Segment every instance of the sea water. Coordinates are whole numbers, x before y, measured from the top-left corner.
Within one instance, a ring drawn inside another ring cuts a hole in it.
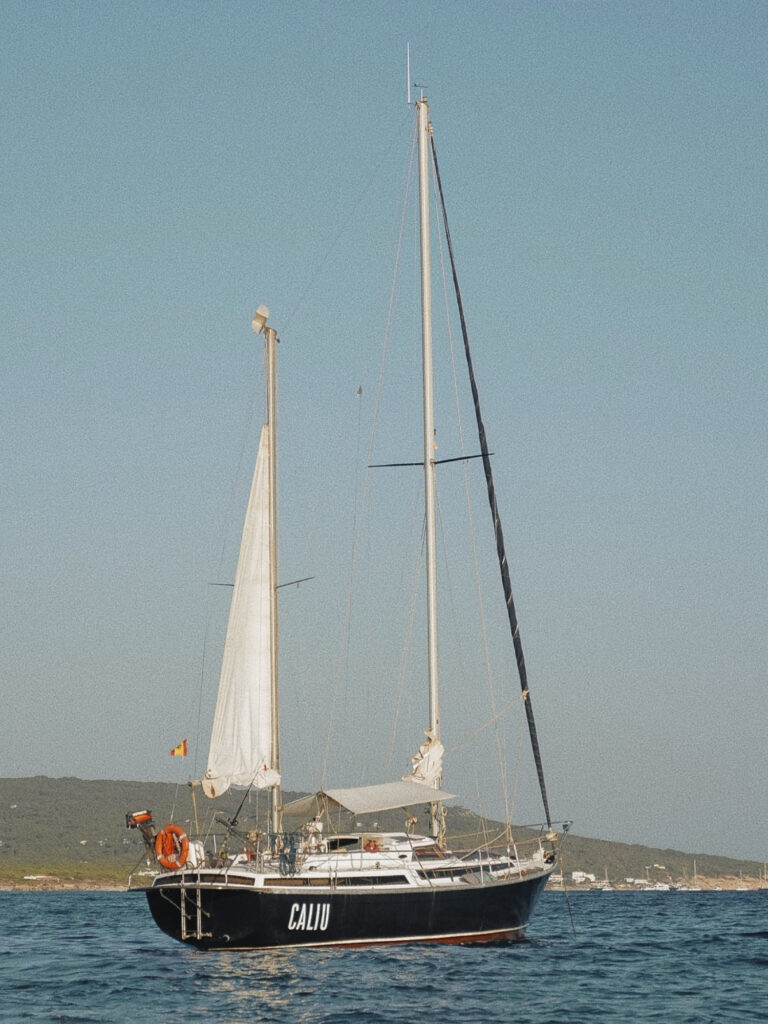
[[[641,1022],[740,1022],[768,1020],[768,892],[639,893],[605,892],[542,895],[527,942],[495,947],[403,946],[361,950],[305,950],[266,952],[198,952],[178,944],[155,928],[141,894],[94,892],[0,893],[0,1020],[5,1024],[20,1022],[173,1022],[354,1024],[435,1022],[545,1024],[603,1021]]]

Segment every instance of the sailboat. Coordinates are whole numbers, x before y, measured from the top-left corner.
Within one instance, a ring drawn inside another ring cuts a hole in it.
[[[207,768],[194,786],[212,799],[235,787],[271,790],[270,827],[265,831],[238,831],[236,817],[226,823],[229,834],[226,848],[206,849],[203,841],[173,823],[157,831],[147,810],[128,816],[128,825],[139,828],[159,867],[151,882],[130,886],[146,894],[151,914],[161,930],[179,941],[201,949],[260,949],[307,946],[360,946],[412,942],[481,943],[522,940],[538,897],[553,870],[558,847],[568,823],[558,833],[552,825],[542,780],[546,823],[517,842],[508,826],[500,849],[478,848],[456,854],[446,847],[444,803],[453,795],[444,789],[437,672],[434,412],[432,406],[429,160],[439,177],[427,99],[416,101],[418,149],[421,268],[424,482],[427,595],[428,729],[408,775],[374,785],[324,789],[283,806],[278,719],[276,424],[276,370],[277,330],[268,323],[269,309],[260,306],[252,325],[264,338],[266,357],[266,421],[262,429],[237,566]],[[540,761],[485,438],[473,383],[480,438],[513,643],[537,766]],[[342,832],[334,825],[342,808],[358,818],[402,809],[406,822],[400,830],[386,830],[375,824]],[[429,808],[429,835],[415,835],[412,807]],[[285,827],[287,818],[303,822],[291,831]]]

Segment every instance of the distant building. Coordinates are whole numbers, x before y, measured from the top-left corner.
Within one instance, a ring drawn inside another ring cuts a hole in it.
[[[571,876],[574,883],[579,884],[592,883],[596,883],[596,875],[582,871],[577,870],[572,872]]]

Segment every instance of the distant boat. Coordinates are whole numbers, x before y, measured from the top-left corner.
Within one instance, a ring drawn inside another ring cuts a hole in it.
[[[277,647],[276,330],[268,324],[268,309],[260,306],[253,327],[265,336],[267,376],[266,422],[263,426],[236,573],[207,769],[199,784],[207,797],[218,797],[232,786],[272,790],[271,826],[267,834],[242,832],[231,820],[226,850],[204,850],[201,841],[173,824],[155,832],[150,819],[132,816],[156,852],[161,869],[151,883],[134,887],[145,893],[155,922],[167,935],[201,949],[363,945],[410,942],[478,943],[522,939],[538,897],[553,870],[560,836],[553,830],[541,775],[546,820],[531,843],[517,843],[508,827],[502,849],[475,849],[462,856],[446,848],[444,804],[452,795],[443,789],[443,748],[440,731],[436,630],[435,469],[432,382],[428,163],[434,148],[426,98],[417,102],[421,240],[425,528],[427,559],[428,728],[408,776],[374,785],[326,789],[282,807],[279,748]],[[368,828],[336,833],[330,812],[342,808],[358,816],[414,806],[429,807],[429,835],[414,834],[409,824],[399,831]],[[540,767],[529,695],[476,389],[472,382],[505,595],[535,756]],[[290,832],[284,818],[299,816],[304,824]]]

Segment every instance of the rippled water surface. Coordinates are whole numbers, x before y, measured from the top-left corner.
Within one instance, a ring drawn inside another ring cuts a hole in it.
[[[357,951],[305,951],[266,953],[198,953],[174,942],[155,929],[143,898],[133,893],[0,893],[0,1017],[1,1021],[131,1022],[210,1021],[219,1024],[389,1022],[404,1024],[421,1021],[534,1024],[599,1021],[666,1022],[743,1022],[768,1020],[768,893],[581,893],[570,896],[574,930],[563,894],[547,893],[541,899],[527,942],[505,947],[395,947]]]

